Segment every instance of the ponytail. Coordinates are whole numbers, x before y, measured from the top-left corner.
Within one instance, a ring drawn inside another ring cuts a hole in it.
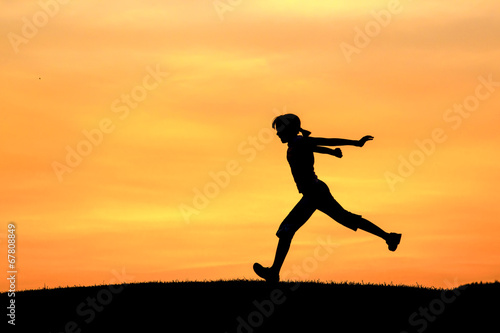
[[[312,132],[302,129],[304,128],[299,128],[299,132],[302,133],[303,136],[305,137],[309,137],[311,133]]]

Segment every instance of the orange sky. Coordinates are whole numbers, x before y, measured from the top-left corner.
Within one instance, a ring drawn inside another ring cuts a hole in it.
[[[493,281],[500,278],[499,216],[500,159],[498,155],[500,90],[499,1],[357,1],[355,5],[336,1],[309,2],[284,0],[220,1],[121,1],[117,2],[44,0],[3,3],[0,28],[2,56],[1,187],[0,234],[4,251],[8,222],[17,223],[17,289],[108,283],[125,271],[128,281],[254,278],[252,262],[271,265],[277,241],[274,231],[299,198],[285,156],[286,150],[269,127],[275,115],[292,112],[300,116],[304,127],[317,136],[357,139],[368,133],[376,138],[362,149],[345,146],[343,159],[317,155],[316,172],[343,206],[388,230],[404,233],[399,251],[390,253],[383,242],[362,231],[354,233],[317,212],[296,236],[281,275],[294,279],[419,284],[444,287],[475,281]],[[3,280],[1,291],[9,289]],[[6,260],[0,266],[7,272]]]

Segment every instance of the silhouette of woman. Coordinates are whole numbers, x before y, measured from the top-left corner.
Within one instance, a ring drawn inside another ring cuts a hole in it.
[[[318,178],[314,171],[314,152],[333,155],[341,159],[342,155],[340,148],[332,149],[323,146],[343,146],[348,145],[363,147],[366,142],[374,138],[370,136],[365,136],[358,141],[354,140],[321,138],[310,137],[310,132],[302,129],[299,117],[293,114],[285,114],[275,118],[272,124],[273,128],[277,130],[277,134],[283,143],[288,143],[287,158],[290,165],[292,174],[297,186],[298,191],[304,195],[280,225],[276,234],[279,240],[273,265],[267,269],[258,263],[254,264],[253,269],[257,275],[269,282],[278,282],[281,268],[289,250],[292,239],[295,233],[311,216],[316,210],[320,210],[339,223],[355,231],[359,228],[379,237],[386,241],[390,251],[396,250],[401,238],[401,234],[386,232],[371,222],[360,216],[347,211],[333,198],[327,185]]]

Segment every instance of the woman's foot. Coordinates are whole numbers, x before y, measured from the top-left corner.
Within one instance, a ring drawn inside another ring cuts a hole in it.
[[[262,264],[256,263],[253,265],[253,269],[257,275],[265,280],[269,283],[275,283],[279,282],[279,274],[275,272],[270,268],[266,268],[261,265]]]
[[[400,242],[402,235],[403,234],[391,233],[390,233],[386,240],[386,242],[390,251],[395,251],[397,248]]]

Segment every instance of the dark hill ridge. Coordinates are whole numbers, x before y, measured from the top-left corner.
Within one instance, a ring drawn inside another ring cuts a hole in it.
[[[283,332],[442,332],[485,332],[498,329],[496,318],[500,312],[500,283],[466,285],[452,290],[424,288],[420,287],[301,282],[287,282],[272,286],[259,281],[238,280],[236,281],[145,283],[33,290],[16,293],[16,331],[29,332],[75,333],[88,332],[215,332],[226,333]],[[2,307],[6,313],[10,298],[4,293],[0,295]],[[4,322],[10,319],[3,314]]]

